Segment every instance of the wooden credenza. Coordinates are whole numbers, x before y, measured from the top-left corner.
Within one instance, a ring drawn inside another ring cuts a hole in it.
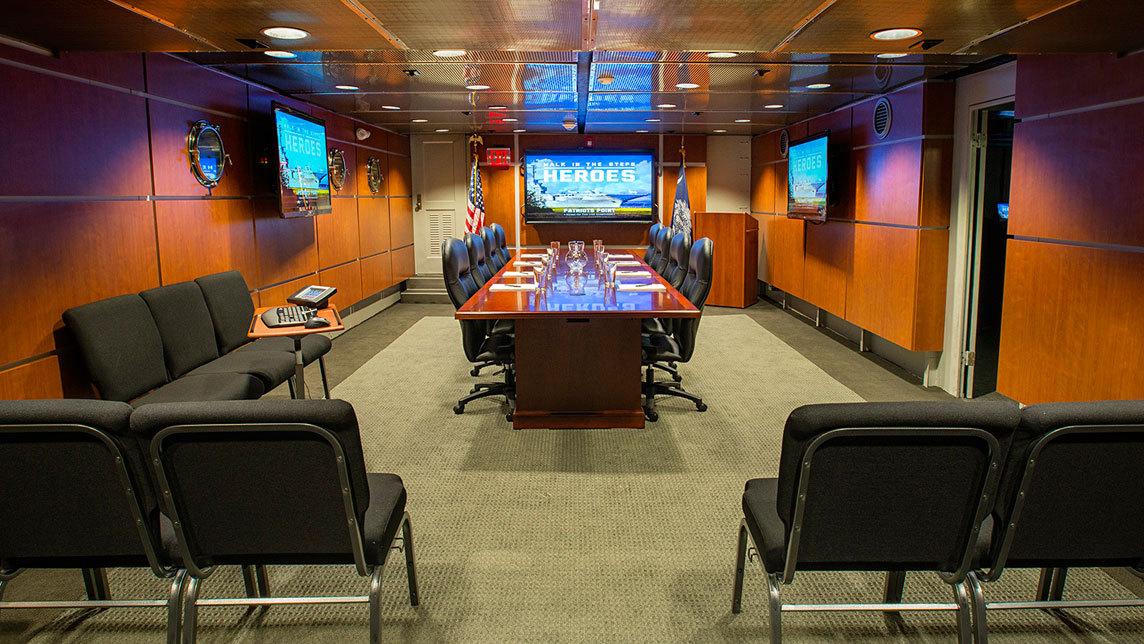
[[[729,213],[699,212],[693,214],[693,240],[708,236],[714,243],[714,266],[711,290],[706,304],[742,308],[752,305],[757,301],[758,287],[758,222],[748,213]]]

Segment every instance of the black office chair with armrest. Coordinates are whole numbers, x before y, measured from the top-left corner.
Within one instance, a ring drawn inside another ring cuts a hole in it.
[[[487,259],[487,252],[483,236],[472,233],[466,233],[464,237],[464,246],[466,247],[469,265],[469,269],[478,288],[482,287],[493,278],[494,273]]]
[[[667,268],[670,257],[670,245],[672,240],[673,232],[671,228],[665,226],[661,228],[656,237],[656,252],[653,258],[652,268],[662,276],[666,273]]]
[[[971,591],[975,591],[980,638],[985,637],[986,610],[1025,609],[1051,609],[1144,606],[1144,598],[1072,601],[1062,599],[1068,567],[1126,567],[1144,576],[1144,478],[1140,475],[1144,457],[1144,401],[1105,401],[1032,405],[1020,411],[1020,422],[1003,472],[994,518],[990,552],[986,558],[990,569],[970,576]],[[1042,568],[1042,574],[1035,601],[986,602],[975,577],[993,583],[1009,568]]]
[[[480,235],[484,243],[486,251],[486,262],[490,265],[490,269],[493,275],[505,266],[500,250],[499,242],[495,232],[492,228],[487,226],[481,229]]]
[[[460,400],[453,408],[455,413],[461,414],[468,403],[478,399],[504,395],[510,408],[506,416],[510,421],[515,406],[514,353],[514,339],[511,334],[489,333],[491,326],[484,320],[461,320],[462,342],[466,358],[475,365],[474,372],[480,367],[494,365],[503,367],[504,381],[495,383],[477,383],[469,394]],[[454,307],[458,309],[479,290],[469,265],[469,254],[466,244],[454,238],[450,238],[442,242],[442,265],[446,290]]]
[[[1001,467],[1017,421],[1018,409],[1011,403],[953,401],[949,402],[859,403],[808,405],[792,411],[784,430],[778,477],[747,481],[742,501],[744,517],[739,526],[731,612],[740,613],[748,544],[756,550],[769,587],[771,642],[781,642],[783,611],[835,610],[896,612],[904,610],[933,610],[933,604],[904,604],[891,595],[896,580],[907,571],[935,572],[953,588],[961,643],[972,641],[969,577],[980,533],[993,505]],[[888,571],[885,604],[783,605],[779,587],[792,582],[797,571]]]
[[[511,253],[507,245],[507,238],[505,230],[499,223],[494,223],[490,225],[495,233],[499,249],[499,252],[501,259],[503,265],[507,265],[511,260]]]
[[[369,577],[370,642],[381,640],[380,592],[384,568],[399,531],[405,556],[410,604],[419,605],[412,533],[403,482],[397,475],[366,472],[357,421],[352,406],[341,400],[265,400],[234,403],[176,403],[141,407],[131,418],[131,430],[148,442],[152,466],[187,574],[183,600],[184,642],[194,642],[199,606],[239,605],[262,606],[315,603],[312,597],[271,597],[268,583],[258,598],[198,599],[203,584],[218,565],[354,565],[359,576]],[[322,597],[322,603],[361,603],[361,597]]]
[[[677,289],[681,288],[688,272],[689,258],[692,242],[690,235],[684,232],[678,232],[672,238],[670,245],[669,260],[667,269],[663,277],[672,287]],[[642,329],[644,333],[657,334],[670,334],[673,329],[673,320],[669,318],[658,319],[654,318],[643,319]],[[661,363],[654,363],[653,367],[665,370],[672,375],[676,382],[682,381],[681,377],[676,369]]]
[[[656,249],[655,242],[659,231],[663,226],[663,224],[657,221],[649,227],[648,236],[648,244],[642,261],[651,265]]]
[[[643,364],[646,370],[643,388],[645,416],[652,421],[658,420],[655,398],[659,395],[673,396],[691,400],[699,411],[705,411],[708,407],[699,396],[687,391],[676,383],[659,382],[655,380],[654,369],[667,371],[677,378],[679,373],[669,364],[689,362],[694,352],[697,332],[702,317],[675,319],[671,325],[671,333],[646,333],[642,335],[643,355]],[[695,307],[702,311],[710,291],[713,266],[713,242],[707,237],[695,241],[690,250],[687,267],[687,273],[679,290]]]
[[[0,613],[11,608],[74,608],[151,607],[168,609],[168,642],[179,641],[179,604],[185,572],[179,569],[177,554],[165,549],[157,497],[151,485],[143,448],[129,431],[130,406],[122,402],[87,400],[39,400],[35,401],[0,401],[0,542],[0,598],[21,569],[82,568],[87,600],[0,602]],[[148,567],[158,578],[171,581],[166,600],[134,599],[112,599],[104,568]]]
[[[202,292],[212,319],[220,352],[227,353],[236,350],[276,351],[294,353],[294,340],[288,337],[262,338],[251,342],[247,335],[255,311],[247,282],[239,271],[233,270],[199,277],[195,280]],[[324,395],[330,397],[329,386],[324,358],[332,348],[332,341],[323,334],[310,334],[301,338],[303,364],[307,366],[318,361]]]

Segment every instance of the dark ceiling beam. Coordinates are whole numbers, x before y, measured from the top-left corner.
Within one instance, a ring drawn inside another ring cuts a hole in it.
[[[358,0],[341,0],[342,4],[352,11],[384,39],[397,49],[408,50],[409,48],[404,42],[382,24],[381,20]]]
[[[797,22],[794,27],[775,47],[771,49],[771,53],[776,53],[788,50],[791,42],[808,26],[820,17],[831,7],[838,1],[836,0],[824,0],[821,4]]]
[[[1019,22],[992,33],[976,38],[953,53],[957,54],[965,53],[983,42],[1002,35],[1042,18],[1077,4],[1083,0],[1070,0],[1058,6],[1048,9]]]
[[[202,36],[179,27],[173,23],[155,14],[151,13],[122,0],[105,0],[111,4],[155,23],[176,31],[193,40],[210,48],[221,51],[226,51],[228,50]]]
[[[577,73],[577,116],[578,132],[582,134],[585,132],[588,107],[590,79],[591,79],[592,53],[591,51],[578,52]]]

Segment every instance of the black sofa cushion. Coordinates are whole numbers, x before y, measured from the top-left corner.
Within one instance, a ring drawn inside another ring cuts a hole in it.
[[[220,354],[226,354],[249,342],[247,334],[255,311],[247,283],[239,271],[233,270],[200,277],[195,280],[202,292],[212,319]]]
[[[308,365],[328,353],[332,347],[331,339],[322,334],[302,335],[302,351],[304,364]],[[293,357],[294,347],[293,339],[286,337],[273,337],[269,338],[262,338],[242,346],[239,351],[251,350],[289,352]]]
[[[168,370],[172,378],[177,378],[219,356],[213,323],[201,290],[195,282],[183,282],[144,291],[139,294],[149,307],[161,336]]]
[[[257,377],[268,391],[282,384],[294,375],[295,359],[294,354],[280,351],[251,351],[238,350],[217,358],[191,371],[187,376],[194,376],[206,374],[224,374],[228,373],[247,374]]]
[[[126,402],[166,383],[168,379],[162,340],[158,328],[146,303],[139,295],[131,294],[105,299],[69,309],[63,313],[64,322],[74,335],[79,345],[89,372],[100,394],[104,399]]]
[[[254,376],[242,373],[218,373],[214,374],[188,374],[130,402],[134,407],[162,403],[212,401],[230,401],[255,400],[267,392],[261,380]]]

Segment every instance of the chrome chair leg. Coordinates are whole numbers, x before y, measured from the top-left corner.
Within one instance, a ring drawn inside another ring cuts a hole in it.
[[[86,595],[89,600],[106,600],[110,599],[110,592],[105,570],[101,568],[84,568],[82,571]]]
[[[884,603],[901,603],[903,598],[906,572],[904,571],[887,571],[884,586]],[[888,616],[896,615],[900,615],[900,611],[886,611],[884,614]]]
[[[970,601],[969,593],[966,586],[966,582],[964,581],[952,585],[957,606],[956,612],[958,623],[958,640],[959,644],[972,644],[973,636]]]
[[[255,567],[256,585],[260,597],[270,597],[271,593],[267,570],[265,566],[259,565]]]
[[[261,597],[256,576],[255,566],[249,565],[243,565],[241,568],[243,579],[245,593],[247,597],[254,598]]]
[[[403,547],[405,556],[407,572],[407,577],[410,605],[415,607],[419,605],[419,588],[416,570],[414,548],[413,531],[408,513],[406,512],[403,523]]]
[[[1038,601],[1048,601],[1055,571],[1055,568],[1042,568],[1038,581],[1035,599]]]
[[[973,641],[977,644],[986,644],[988,637],[988,631],[985,600],[981,583],[975,572],[969,572],[966,581],[972,602]]]
[[[187,574],[186,569],[179,569],[172,581],[168,599],[167,614],[167,644],[179,644],[181,631],[181,619],[183,592]]]
[[[320,356],[318,360],[324,395],[326,399],[330,399],[331,397],[324,356]]]
[[[771,644],[781,644],[782,638],[782,605],[780,591],[781,580],[779,573],[767,574],[768,589],[769,593],[769,614],[771,637]]]
[[[736,549],[735,572],[733,583],[732,601],[731,610],[733,614],[739,614],[741,609],[748,540],[748,534],[744,519],[739,526]]]
[[[296,390],[296,386],[294,377],[290,377],[287,382],[291,399],[296,399],[298,398]]]
[[[1063,599],[1063,592],[1065,585],[1068,568],[1055,568],[1051,584],[1049,590],[1049,599],[1058,601]]]
[[[201,587],[202,580],[192,575],[188,575],[184,585],[183,598],[183,621],[181,637],[183,644],[195,644],[197,635],[197,600]]]
[[[380,608],[380,595],[384,566],[380,565],[374,568],[371,578],[369,597],[370,623],[370,636],[369,640],[371,644],[380,644],[381,640],[381,628],[382,622]]]

